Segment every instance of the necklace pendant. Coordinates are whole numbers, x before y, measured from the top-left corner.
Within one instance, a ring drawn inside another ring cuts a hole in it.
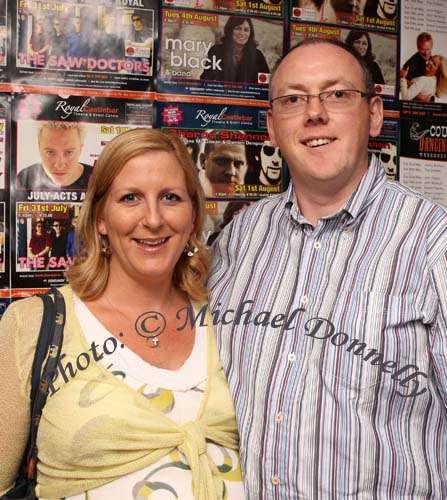
[[[157,347],[159,342],[158,338],[156,337],[155,337],[151,339],[152,341],[152,346],[150,347]]]

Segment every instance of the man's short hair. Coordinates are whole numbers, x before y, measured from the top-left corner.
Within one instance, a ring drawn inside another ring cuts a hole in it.
[[[209,153],[213,151],[216,145],[224,144],[220,141],[215,139],[210,140],[208,138],[204,140],[203,152],[207,157]],[[235,141],[231,141],[231,145],[242,145],[246,150],[244,141],[233,140]],[[208,130],[207,132],[208,136],[212,136],[213,134],[214,133],[218,131],[214,130]],[[240,134],[244,134],[244,132],[240,130],[233,130],[233,132],[236,132]]]
[[[38,123],[37,129],[38,131],[38,141],[39,143],[43,129],[60,130],[70,130],[74,129],[78,131],[79,136],[81,144],[83,144],[86,133],[86,130],[84,125],[80,123],[76,122],[47,121],[43,121]]]
[[[433,42],[432,36],[430,33],[426,32],[421,32],[417,37],[417,43],[418,45],[421,43],[429,41]]]
[[[272,71],[270,80],[269,97],[270,101],[273,97],[272,92],[275,73],[283,60],[289,54],[300,47],[321,44],[327,44],[336,46],[346,51],[354,57],[358,62],[363,72],[363,76],[366,92],[369,97],[373,97],[376,95],[375,84],[372,76],[364,60],[354,48],[339,40],[330,38],[310,37],[301,41],[293,47],[285,54],[281,58],[277,63]]]

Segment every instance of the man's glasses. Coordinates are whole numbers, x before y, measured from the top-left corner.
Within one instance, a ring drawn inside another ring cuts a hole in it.
[[[61,225],[59,224],[53,224],[53,227],[61,227]]]
[[[291,94],[278,97],[270,100],[270,104],[273,110],[281,114],[303,113],[309,103],[311,98],[316,97],[318,98],[326,110],[331,112],[344,111],[355,107],[361,98],[373,96],[360,90],[348,89],[337,90],[325,91],[318,94]]]
[[[132,18],[132,22],[141,22],[142,20],[143,19],[139,17],[137,18]]]

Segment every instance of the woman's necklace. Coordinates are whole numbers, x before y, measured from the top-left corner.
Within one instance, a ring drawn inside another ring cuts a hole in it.
[[[166,327],[166,319],[164,315],[157,311],[152,310],[144,312],[138,316],[134,323],[117,307],[113,304],[105,293],[104,297],[113,310],[117,311],[126,321],[132,324],[137,334],[147,340],[151,340],[153,344],[149,347],[157,347],[159,343],[159,337],[164,331]],[[168,313],[170,308],[174,287],[171,287],[170,294],[168,300]],[[120,336],[124,335],[121,331]]]

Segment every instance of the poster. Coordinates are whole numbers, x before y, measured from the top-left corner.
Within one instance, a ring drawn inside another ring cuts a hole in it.
[[[360,29],[347,29],[339,27],[321,25],[317,25],[306,23],[291,23],[290,30],[290,43],[292,47],[307,37],[317,37],[330,38],[345,42],[359,52],[363,58],[373,77],[377,94],[385,96],[396,97],[396,69],[398,49],[398,40],[397,35],[393,34],[378,32],[370,32]]]
[[[191,9],[212,10],[220,11],[233,14],[246,14],[263,15],[282,18],[285,0],[200,0],[164,0],[163,5],[167,7],[179,7]]]
[[[402,21],[401,26],[402,38],[400,69],[401,128],[400,181],[424,194],[435,201],[447,206],[447,33],[447,13],[444,2],[439,0],[402,0]]]
[[[220,233],[235,217],[249,206],[254,201],[248,200],[234,200],[228,201],[208,200],[205,205],[206,215],[204,227],[203,241],[210,246],[216,239]]]
[[[402,152],[400,160],[400,181],[443,205],[447,206],[447,113],[441,118],[422,116],[406,117],[401,120],[401,148]]]
[[[123,6],[129,2],[116,1],[104,3],[91,0],[82,1],[52,0],[17,0],[13,21],[14,63],[11,68],[11,81],[26,91],[35,91],[35,86],[62,88],[67,87],[96,89],[96,94],[111,95],[119,91],[149,91],[153,89],[154,64],[157,35],[157,2],[153,0],[138,0],[138,8]]]
[[[162,14],[162,31],[160,37],[160,67],[157,90],[162,93],[194,96],[202,95],[208,98],[217,97],[268,100],[270,73],[283,52],[284,21],[250,16],[232,16],[208,12],[185,10],[163,9]],[[240,51],[233,53],[232,40],[236,40]]]
[[[0,94],[0,298],[9,298],[10,279],[9,275],[10,269],[9,236],[10,232],[9,223],[9,162],[10,140],[10,116],[9,97],[5,94]],[[0,307],[0,316],[1,314],[1,305]]]
[[[11,263],[13,288],[27,288],[46,287],[65,283],[64,269],[74,260],[74,230],[96,160],[105,145],[115,136],[131,128],[152,126],[152,103],[147,101],[131,101],[77,96],[65,97],[53,95],[20,95],[12,101],[13,124],[12,128],[14,148],[12,152],[11,187],[12,226],[11,237],[12,254]]]
[[[398,25],[398,4],[399,0],[361,0],[357,1],[341,0],[291,0],[290,5],[290,16],[292,20],[310,21],[367,28],[396,32]]]
[[[7,81],[8,75],[7,70],[8,60],[9,38],[9,25],[8,21],[10,16],[8,11],[9,9],[8,2],[5,0],[0,1],[0,82],[3,82]]]
[[[284,185],[284,166],[280,151],[270,144],[266,124],[267,109],[250,106],[237,106],[200,103],[157,103],[158,122],[162,130],[178,135],[189,149],[198,169],[199,177],[207,198],[241,198],[254,199],[282,192]]]

